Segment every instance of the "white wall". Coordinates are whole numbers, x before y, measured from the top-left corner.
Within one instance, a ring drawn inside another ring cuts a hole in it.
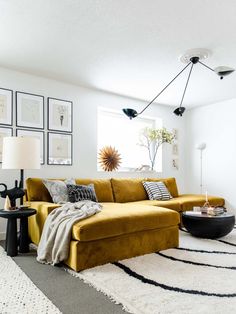
[[[196,193],[200,191],[200,152],[196,148],[196,144],[204,142],[208,145],[203,152],[203,190],[207,190],[210,194],[222,196],[226,199],[228,209],[236,210],[236,186],[235,184],[236,168],[236,99],[226,101],[190,110],[186,114],[187,145],[186,184],[188,192],[192,192]]]
[[[147,103],[95,90],[67,84],[57,81],[0,68],[0,87],[37,94],[45,96],[45,106],[47,96],[73,101],[73,110],[74,114],[73,127],[73,166],[51,166],[45,165],[39,170],[29,171],[25,170],[25,176],[46,177],[114,177],[144,177],[151,176],[150,173],[121,173],[117,172],[111,173],[97,172],[97,107],[100,106],[120,110],[124,107],[130,107],[139,110]],[[184,157],[185,127],[185,123],[184,118],[177,117],[172,112],[174,108],[158,105],[153,105],[146,111],[146,115],[156,117],[161,117],[163,120],[163,125],[168,129],[177,128],[179,131],[180,170],[178,171],[171,168],[171,145],[165,145],[163,149],[163,172],[157,175],[161,177],[176,176],[180,191],[184,192],[184,171],[183,167],[185,163]],[[0,169],[0,182],[5,182],[9,187],[13,186],[14,179],[19,178],[19,172],[14,170],[4,170]],[[2,220],[0,220],[0,233],[5,231],[5,226]],[[14,126],[15,124],[15,96],[14,98]],[[0,198],[0,207],[3,207],[3,200]]]

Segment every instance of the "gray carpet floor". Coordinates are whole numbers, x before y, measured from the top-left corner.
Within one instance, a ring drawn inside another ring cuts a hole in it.
[[[112,302],[104,295],[88,285],[81,280],[72,276],[63,270],[63,268],[39,264],[36,260],[36,251],[32,251],[27,254],[21,254],[12,258],[17,264],[27,275],[33,282],[59,309],[64,314],[122,314],[127,313],[121,309],[123,307]],[[4,242],[1,241],[0,245],[4,246]]]

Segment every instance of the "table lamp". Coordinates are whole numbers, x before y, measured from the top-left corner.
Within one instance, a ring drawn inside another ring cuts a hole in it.
[[[20,169],[20,186],[23,190],[24,186],[24,169],[40,169],[40,141],[38,138],[30,137],[3,137],[2,160],[2,169]]]

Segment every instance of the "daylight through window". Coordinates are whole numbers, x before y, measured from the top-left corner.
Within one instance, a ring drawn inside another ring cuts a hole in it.
[[[111,146],[116,148],[120,154],[122,159],[121,166],[118,171],[133,171],[139,168],[143,165],[150,165],[147,149],[138,145],[141,130],[146,127],[154,128],[158,128],[162,127],[162,119],[158,118],[151,118],[137,117],[131,121],[125,116],[122,113],[100,108],[98,111],[98,152],[105,146]],[[156,171],[162,171],[161,148],[158,153],[156,165]],[[101,168],[98,162],[98,170],[102,170]]]

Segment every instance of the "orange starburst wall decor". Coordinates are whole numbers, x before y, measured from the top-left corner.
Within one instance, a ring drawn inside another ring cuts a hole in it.
[[[106,146],[102,148],[99,153],[99,162],[101,166],[104,171],[110,171],[117,170],[119,167],[121,163],[121,159],[120,155],[117,150],[113,147],[109,146]]]

